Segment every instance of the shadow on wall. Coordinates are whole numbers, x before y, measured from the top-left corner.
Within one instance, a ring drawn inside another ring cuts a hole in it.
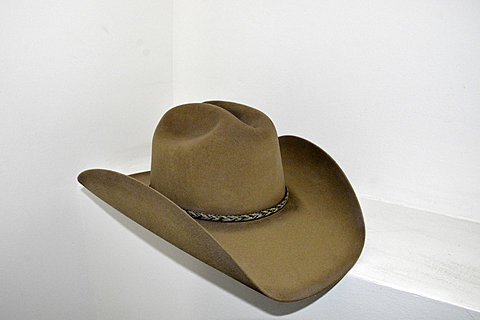
[[[98,198],[84,187],[81,191],[88,196],[93,201],[106,212],[125,227],[160,252],[179,264],[192,271],[210,282],[250,304],[272,315],[285,315],[290,314],[304,308],[314,302],[326,293],[321,293],[312,297],[296,302],[277,302],[263,295],[232,278],[231,278],[181,250],[144,228]]]

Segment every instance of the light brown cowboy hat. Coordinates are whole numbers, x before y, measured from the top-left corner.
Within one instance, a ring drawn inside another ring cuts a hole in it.
[[[129,175],[102,169],[86,170],[79,175],[78,181],[103,200],[139,224],[193,256],[265,295],[279,301],[296,301],[326,291],[335,285],[355,263],[361,253],[365,236],[364,222],[359,204],[350,183],[335,161],[316,145],[301,138],[293,136],[277,137],[274,125],[267,116],[256,109],[232,102],[210,101],[178,106],[168,111],[157,126],[153,139],[151,171]]]

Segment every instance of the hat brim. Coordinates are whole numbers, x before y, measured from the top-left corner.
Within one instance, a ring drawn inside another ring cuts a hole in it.
[[[301,138],[293,136],[281,136],[279,140],[286,184],[290,193],[287,205],[279,212],[268,217],[250,222],[228,223],[210,222],[193,219],[182,209],[163,195],[149,186],[150,171],[127,176],[113,171],[98,169],[83,171],[78,178],[79,182],[103,200],[133,220],[186,252],[269,297],[278,301],[297,301],[328,290],[340,280],[356,262],[362,250],[365,237],[365,228],[360,206],[353,190],[344,173],[330,156],[317,146]]]

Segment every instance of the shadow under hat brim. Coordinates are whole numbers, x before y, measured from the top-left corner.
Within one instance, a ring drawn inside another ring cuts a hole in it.
[[[150,171],[127,176],[113,171],[95,169],[82,172],[78,179],[86,188],[133,220],[186,252],[277,301],[297,301],[328,290],[338,282],[356,262],[362,250],[365,237],[364,223],[359,203],[351,186],[343,172],[331,157],[314,144],[296,136],[282,136],[279,140],[286,184],[290,193],[288,203],[281,211],[263,219],[247,222],[227,223],[211,222],[192,219],[186,212],[159,192],[149,186]]]

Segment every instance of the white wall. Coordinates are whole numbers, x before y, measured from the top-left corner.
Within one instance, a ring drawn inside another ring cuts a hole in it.
[[[176,104],[205,99],[225,99],[242,102],[262,109],[273,119],[280,134],[296,134],[312,140],[329,152],[340,164],[360,195],[474,220],[480,221],[480,72],[480,2],[463,0],[441,1],[276,1],[236,0],[180,1],[174,5],[174,100]]]
[[[172,104],[171,61],[172,8],[170,1],[89,1],[36,1],[9,0],[0,2],[0,217],[0,319],[94,319],[99,302],[91,272],[103,267],[92,259],[98,254],[108,254],[96,250],[97,244],[91,241],[91,228],[87,225],[89,214],[102,215],[103,211],[88,212],[84,209],[90,200],[82,193],[75,176],[82,170],[93,167],[127,167],[149,157],[151,135],[164,109]],[[107,227],[99,232],[107,234],[111,231]]]

